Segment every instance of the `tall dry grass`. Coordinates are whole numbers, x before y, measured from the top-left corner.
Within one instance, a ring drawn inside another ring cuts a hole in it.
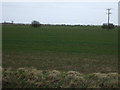
[[[86,74],[84,73],[80,73],[76,71],[65,71],[49,70],[38,70],[34,68],[20,68],[16,69],[8,68],[3,68],[2,70],[3,72],[2,76],[2,80],[3,88],[117,88],[118,86],[118,74],[116,73],[92,73]]]

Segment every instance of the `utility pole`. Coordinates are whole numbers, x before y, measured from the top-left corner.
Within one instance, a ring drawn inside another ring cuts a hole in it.
[[[107,10],[108,18],[108,30],[109,28],[109,24],[110,16],[111,12],[109,11],[112,9],[108,8],[110,9],[105,9]]]

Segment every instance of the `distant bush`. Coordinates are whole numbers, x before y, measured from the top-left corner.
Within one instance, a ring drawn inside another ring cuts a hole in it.
[[[111,22],[109,25],[105,23],[102,25],[102,28],[107,29],[113,29],[115,27]]]
[[[33,20],[35,21],[32,21],[31,26],[34,27],[39,27],[41,24],[37,21]]]

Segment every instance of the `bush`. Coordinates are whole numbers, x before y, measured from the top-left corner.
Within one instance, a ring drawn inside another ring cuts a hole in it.
[[[34,22],[33,20],[31,24],[32,26],[33,27],[39,27],[40,25],[40,23],[39,22],[34,20]]]
[[[113,29],[115,27],[112,23],[108,24],[106,24],[106,23],[102,25],[102,28],[107,29]]]

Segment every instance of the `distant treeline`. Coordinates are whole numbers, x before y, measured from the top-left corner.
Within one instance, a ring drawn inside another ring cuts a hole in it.
[[[42,26],[103,26],[101,25],[77,25],[65,24],[39,24]],[[20,23],[16,23],[4,22],[5,23],[0,23],[0,24],[5,25],[9,24],[8,25],[14,24],[12,25],[32,25],[30,24]],[[118,25],[113,25],[116,27],[118,27]]]

